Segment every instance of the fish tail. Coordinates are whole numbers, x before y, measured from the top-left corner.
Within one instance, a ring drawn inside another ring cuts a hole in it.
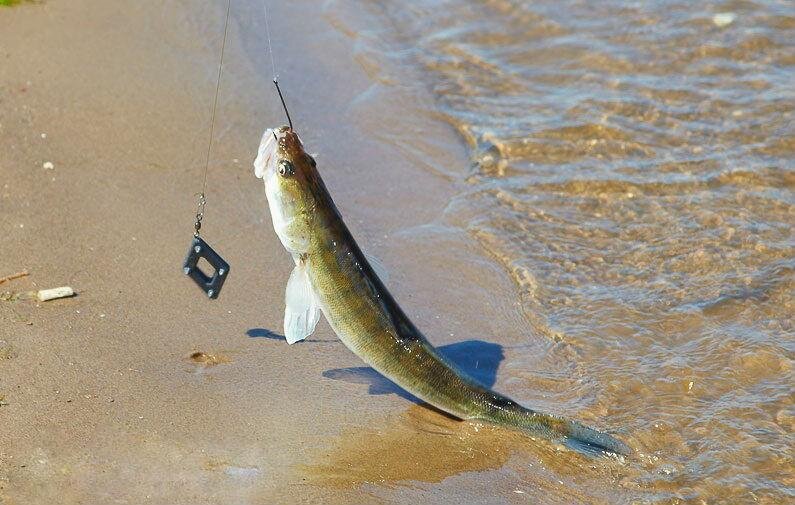
[[[594,450],[613,453],[619,455],[628,455],[632,452],[628,445],[612,436],[594,429],[586,426],[576,421],[569,420],[565,420],[567,440],[587,452]]]
[[[501,424],[506,424],[530,435],[539,435],[554,440],[559,440],[572,448],[588,454],[613,453],[619,455],[629,455],[632,451],[626,444],[616,438],[575,421],[556,416],[536,412],[517,405],[511,412],[505,412],[498,421]]]

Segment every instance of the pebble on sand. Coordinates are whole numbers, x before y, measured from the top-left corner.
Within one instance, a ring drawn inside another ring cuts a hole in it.
[[[722,13],[718,13],[713,16],[712,20],[715,25],[719,27],[724,27],[734,22],[736,18],[736,14],[731,12],[724,12]]]
[[[48,170],[52,170],[54,169],[54,165],[52,162],[48,161],[46,162],[44,162],[42,166],[43,168]]]

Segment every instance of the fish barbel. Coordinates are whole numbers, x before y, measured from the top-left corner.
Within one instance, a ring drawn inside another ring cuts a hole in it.
[[[288,343],[299,341],[312,333],[322,312],[337,335],[347,347],[373,368],[418,398],[460,419],[481,421],[514,428],[529,434],[569,442],[586,450],[630,454],[629,446],[611,436],[587,427],[575,421],[531,410],[467,377],[433,347],[409,319],[389,292],[375,270],[350,233],[318,173],[315,160],[306,153],[298,136],[291,128],[284,126],[264,133],[254,165],[256,176],[263,179],[274,228],[282,244],[293,257],[295,265],[286,286],[284,329]]]

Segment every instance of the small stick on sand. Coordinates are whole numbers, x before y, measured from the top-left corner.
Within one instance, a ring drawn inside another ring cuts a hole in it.
[[[42,302],[60,298],[70,297],[75,295],[73,288],[66,286],[65,287],[61,287],[44,290],[39,290],[37,294],[38,300]]]
[[[0,284],[19,278],[24,277],[29,275],[29,273],[26,269],[22,271],[5,277],[0,278]]]

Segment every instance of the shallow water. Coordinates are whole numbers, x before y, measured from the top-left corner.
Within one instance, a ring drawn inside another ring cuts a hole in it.
[[[638,458],[615,477],[615,495],[587,477],[538,496],[621,502],[745,502],[780,503],[795,499],[792,453],[795,418],[792,395],[795,224],[795,123],[795,8],[791,2],[599,2],[425,0],[421,2],[329,2],[325,14],[338,29],[357,39],[358,60],[382,86],[429,89],[434,99],[427,114],[446,120],[466,142],[471,156],[471,167],[441,166],[426,160],[428,169],[459,188],[437,225],[467,230],[512,279],[523,318],[524,333],[499,367],[502,389],[527,405],[575,417],[615,432],[634,447]],[[389,128],[380,138],[399,146],[413,159],[425,159],[427,139],[412,129]]]

